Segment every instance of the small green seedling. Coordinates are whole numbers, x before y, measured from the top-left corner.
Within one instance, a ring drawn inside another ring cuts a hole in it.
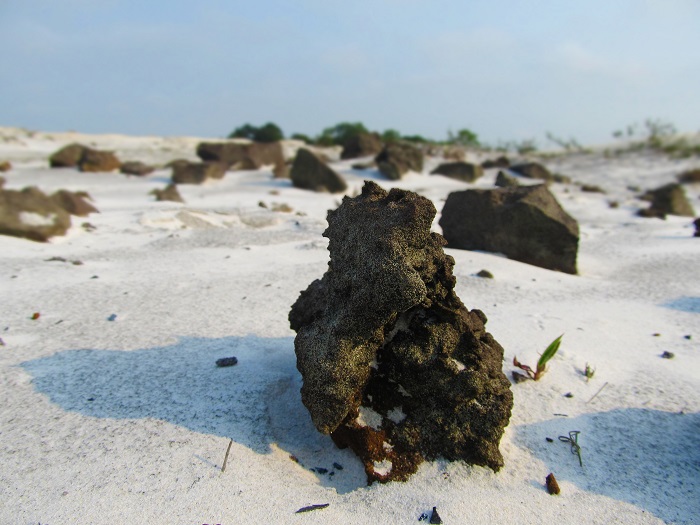
[[[584,376],[586,377],[587,381],[593,378],[595,374],[596,370],[596,369],[592,367],[587,363],[586,364],[584,372]]]
[[[516,382],[518,382],[528,378],[536,381],[539,380],[546,370],[546,363],[553,358],[560,346],[561,340],[564,334],[563,334],[550,343],[550,344],[539,358],[536,369],[534,370],[530,367],[519,362],[515,356],[513,360],[513,365],[523,370],[527,373],[527,376],[516,372],[512,372]]]

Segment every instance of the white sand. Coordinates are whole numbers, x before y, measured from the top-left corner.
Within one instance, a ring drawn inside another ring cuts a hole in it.
[[[426,462],[408,482],[367,486],[360,461],[315,431],[299,396],[300,383],[287,316],[300,291],[325,272],[328,256],[324,231],[326,210],[337,206],[340,196],[297,190],[287,181],[274,180],[270,170],[228,173],[224,179],[201,186],[179,186],[186,205],[154,202],[148,191],[168,183],[168,169],[142,178],[47,169],[46,156],[68,142],[81,141],[116,150],[121,159],[163,163],[177,157],[193,158],[197,139],[176,139],[37,134],[2,128],[0,158],[14,162],[5,187],[18,188],[33,184],[49,192],[59,188],[89,191],[101,213],[78,219],[67,236],[45,244],[0,236],[0,401],[0,524],[167,523],[171,524],[302,523],[414,523],[435,505],[446,524],[469,523],[700,523],[700,245],[688,218],[642,219],[633,214],[642,204],[626,186],[656,187],[697,162],[637,154],[607,159],[601,154],[571,156],[549,161],[548,166],[581,182],[603,186],[609,194],[583,193],[576,185],[553,185],[553,193],[580,224],[579,277],[548,271],[490,254],[448,249],[456,260],[457,292],[467,307],[485,311],[488,329],[505,349],[504,371],[510,376],[513,356],[531,365],[550,341],[564,333],[561,349],[541,381],[514,385],[515,406],[501,445],[506,465],[500,472],[444,461]],[[449,191],[491,186],[498,170],[489,170],[474,186],[421,173],[392,184],[372,172],[356,172],[343,162],[334,164],[357,193],[364,178],[413,190],[432,198],[439,211]],[[579,429],[584,466],[557,437]],[[558,478],[562,494],[550,497],[543,484],[550,471]],[[304,215],[273,212],[257,204],[285,203]],[[234,368],[216,368],[217,358],[234,355],[240,360]],[[693,206],[700,211],[700,187],[686,187]],[[328,508],[295,515],[300,507],[328,503]],[[587,362],[597,370],[590,382],[581,374]],[[225,472],[220,471],[230,439],[233,443]],[[493,272],[494,280],[474,276],[482,268]],[[665,350],[676,354],[672,361],[659,357]],[[83,221],[97,228],[86,232]]]

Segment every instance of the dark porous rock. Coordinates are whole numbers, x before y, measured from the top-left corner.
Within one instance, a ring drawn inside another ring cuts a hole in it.
[[[510,162],[508,158],[504,156],[501,156],[495,159],[489,159],[485,161],[481,164],[484,169],[497,168],[509,168]]]
[[[518,187],[520,184],[516,177],[511,176],[507,174],[503,171],[499,171],[496,178],[495,183],[496,187]]]
[[[209,179],[219,179],[223,178],[228,168],[228,164],[220,162],[203,162],[199,163],[191,162],[185,163],[179,163],[173,167],[172,176],[172,182],[176,184],[201,184]]]
[[[52,236],[64,235],[71,225],[70,213],[59,205],[51,198],[35,187],[29,187],[20,191],[10,190],[0,190],[0,234],[25,238],[41,242],[47,242]]]
[[[515,165],[509,167],[510,170],[524,177],[534,179],[549,181],[553,181],[553,175],[542,164],[535,162],[531,162],[527,163],[523,163]]]
[[[544,183],[532,186],[486,190],[470,190],[452,193],[448,196],[439,222],[449,247],[453,248],[503,253],[509,258],[549,269],[576,274],[576,262],[579,234],[578,223],[563,210]]]
[[[383,150],[383,142],[377,133],[359,133],[352,136],[345,142],[341,155],[341,159],[350,159],[368,156],[375,156]]]
[[[97,150],[90,148],[84,148],[83,153],[78,163],[79,170],[83,172],[108,172],[116,170],[121,167],[121,163],[113,152]]]
[[[485,329],[486,317],[480,310],[469,311],[455,294],[454,259],[443,252],[444,238],[430,229],[436,210],[431,201],[412,192],[394,188],[388,193],[375,183],[366,181],[361,194],[354,198],[345,197],[340,207],[328,213],[329,270],[300,294],[289,315],[290,325],[297,333],[295,344],[297,366],[303,378],[302,399],[318,431],[330,435],[340,448],[349,447],[362,459],[369,481],[407,480],[422,461],[440,457],[498,469],[504,464],[498,445],[510,417],[513,400],[509,382],[502,372],[503,349]]]
[[[12,169],[12,164],[8,161],[3,161],[1,162],[0,163],[0,172],[6,172]]]
[[[459,162],[454,162],[441,164],[430,173],[432,174],[443,175],[448,177],[466,182],[474,182],[483,175],[483,170],[481,166],[470,163],[458,161]]]
[[[312,152],[304,148],[299,148],[291,170],[291,180],[293,185],[298,188],[311,190],[319,192],[344,192],[347,188],[347,184],[338,174],[324,163]]]
[[[91,204],[86,200],[90,198],[88,194],[83,192],[73,192],[65,190],[59,190],[51,195],[51,199],[70,214],[75,216],[86,217],[92,213],[99,213],[99,211]]]
[[[664,218],[668,215],[673,215],[689,217],[693,217],[695,214],[692,206],[688,200],[682,185],[675,183],[671,183],[645,193],[641,198],[651,202],[649,209],[640,210],[639,215],[643,217],[649,217]]]
[[[404,142],[395,142],[386,145],[375,159],[378,169],[383,175],[392,180],[399,180],[407,171],[421,172],[423,168],[423,154],[421,150],[411,144]]]
[[[49,161],[50,167],[54,168],[71,167],[76,167],[81,159],[86,146],[74,143],[61,148],[50,156]]]
[[[700,168],[695,168],[697,169],[692,169],[684,172],[677,176],[680,183],[700,183]]]
[[[171,183],[163,189],[154,189],[149,193],[156,197],[156,201],[168,201],[184,203],[184,201],[179,192],[177,188],[176,184]]]
[[[155,168],[144,163],[139,161],[129,161],[121,164],[120,172],[123,174],[139,176],[144,176],[149,174],[156,170]]]

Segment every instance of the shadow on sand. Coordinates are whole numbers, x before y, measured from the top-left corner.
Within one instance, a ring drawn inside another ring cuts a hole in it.
[[[48,357],[25,362],[21,366],[32,375],[36,390],[64,409],[91,417],[125,419],[156,418],[201,433],[230,438],[260,454],[271,453],[273,444],[297,458],[302,467],[327,469],[326,473],[316,473],[320,483],[345,493],[367,485],[361,462],[350,451],[337,449],[330,438],[317,432],[300,397],[301,377],[296,369],[292,338],[263,338],[249,336],[216,339],[183,338],[175,345],[130,351],[94,350],[88,349],[63,351]],[[215,360],[233,355],[239,359],[237,367],[216,368]],[[333,464],[343,466],[342,472]]]
[[[631,408],[584,415],[574,418],[556,419],[517,428],[515,438],[517,444],[532,451],[560,481],[573,483],[583,490],[630,503],[653,514],[666,522],[679,523],[693,523],[700,514],[700,413],[673,413],[655,410]],[[558,436],[567,436],[570,430],[581,430],[578,441],[581,447],[582,467],[568,444],[559,440]],[[544,479],[532,482],[542,488]],[[547,442],[546,437],[552,438],[554,442]]]
[[[683,296],[676,299],[663,304],[664,307],[689,313],[700,313],[700,297]]]

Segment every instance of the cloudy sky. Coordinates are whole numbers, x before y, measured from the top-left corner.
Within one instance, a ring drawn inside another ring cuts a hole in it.
[[[277,122],[288,135],[296,131],[312,135],[341,121],[361,121],[372,130],[394,129],[442,140],[450,129],[471,128],[485,141],[536,139],[544,146],[546,132],[587,143],[609,142],[613,130],[651,118],[672,122],[682,131],[700,131],[700,0],[399,0],[187,0],[0,0],[0,126],[17,126],[49,131],[115,132],[133,134],[224,136],[243,123]]]

